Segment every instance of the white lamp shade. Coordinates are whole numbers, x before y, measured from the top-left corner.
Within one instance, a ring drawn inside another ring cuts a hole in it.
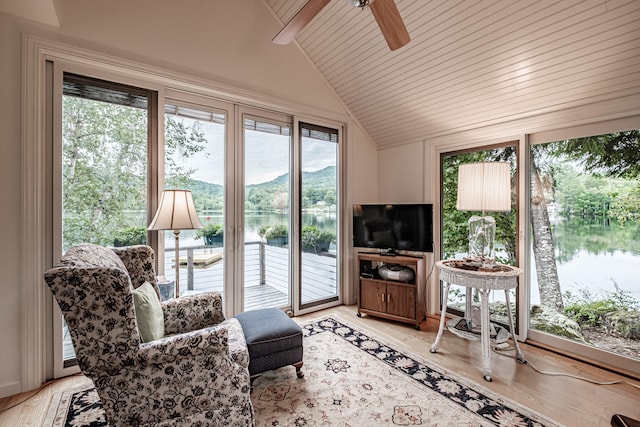
[[[459,166],[458,180],[457,209],[465,211],[511,211],[511,191],[510,168],[509,163],[503,162],[481,162],[465,164]]]
[[[148,228],[150,230],[183,230],[204,228],[197,214],[193,200],[191,191],[187,190],[164,190],[162,194],[158,209]]]

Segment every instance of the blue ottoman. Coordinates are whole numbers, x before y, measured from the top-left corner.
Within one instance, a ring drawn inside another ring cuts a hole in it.
[[[250,360],[249,367],[249,372],[252,379],[263,372],[290,365],[295,366],[298,379],[305,375],[301,370],[303,362],[302,330],[299,325],[287,316],[282,310],[275,308],[269,308],[244,312],[236,316],[243,329],[248,348]]]

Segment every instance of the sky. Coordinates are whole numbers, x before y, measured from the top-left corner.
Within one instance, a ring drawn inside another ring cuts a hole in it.
[[[257,131],[249,130],[245,133],[247,138],[245,151],[246,185],[256,184],[270,181],[288,172],[289,162],[289,136],[278,135]],[[177,163],[196,170],[193,179],[221,185],[224,183],[224,125],[208,122],[200,122],[204,126],[205,136],[208,142],[206,150],[188,158],[176,158]],[[328,166],[335,166],[336,156],[336,144],[303,137],[303,171],[315,171],[323,169]],[[192,121],[183,117],[179,117],[179,119]]]

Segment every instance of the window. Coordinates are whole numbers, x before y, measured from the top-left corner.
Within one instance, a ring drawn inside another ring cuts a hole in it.
[[[339,149],[338,130],[300,122],[301,152],[301,245],[302,251],[301,288],[301,307],[308,307],[324,302],[337,300],[339,287],[337,262],[338,256],[338,233],[339,179],[338,171]]]
[[[566,340],[626,358],[640,360],[639,327],[636,314],[640,307],[640,285],[636,276],[640,265],[640,230],[637,225],[640,214],[640,188],[638,155],[640,148],[640,130],[625,131],[535,144],[530,146],[530,165],[531,169],[530,196],[531,267],[530,274],[530,328],[561,339],[554,340],[554,344],[566,348]],[[605,354],[593,356],[602,360]],[[536,339],[547,339],[539,334]]]
[[[81,243],[93,243],[106,246],[123,246],[147,243],[147,235],[149,188],[149,133],[151,114],[152,93],[142,89],[65,73],[62,85],[62,136],[61,159],[61,168],[53,173],[57,176],[54,181],[61,189],[60,227],[59,238],[55,245],[59,256],[72,246]],[[63,325],[63,366],[74,365],[75,357],[66,325]]]
[[[442,175],[441,180],[442,196],[441,209],[442,227],[441,231],[442,241],[441,253],[443,259],[464,258],[468,253],[468,219],[474,215],[481,215],[481,212],[460,211],[456,210],[457,193],[458,167],[462,164],[480,162],[500,161],[511,163],[512,187],[512,207],[510,212],[486,212],[496,220],[496,247],[495,251],[496,261],[508,265],[517,265],[517,203],[515,178],[516,174],[516,146],[511,144],[502,146],[482,149],[475,151],[470,150],[463,152],[447,153],[441,154],[441,167]],[[451,284],[447,302],[447,306],[455,315],[472,317],[473,313],[465,313],[468,288]],[[490,292],[490,307],[491,319],[504,325],[508,326],[508,316],[503,292]],[[477,290],[470,296],[472,310],[479,309],[480,298]],[[512,289],[510,301],[518,301],[515,294],[517,289]]]
[[[180,232],[180,254],[175,253],[175,240],[172,231],[164,232],[164,254],[163,261],[166,283],[161,286],[161,291],[167,299],[173,294],[175,279],[175,259],[179,258],[181,295],[216,291],[224,295],[225,269],[224,257],[225,235],[225,149],[227,121],[226,111],[170,101],[165,104],[165,152],[164,171],[165,189],[186,189],[192,191],[195,206],[204,228],[200,230],[184,230]]]

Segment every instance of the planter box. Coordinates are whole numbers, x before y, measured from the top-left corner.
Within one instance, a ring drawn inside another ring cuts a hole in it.
[[[330,242],[319,242],[315,245],[311,246],[303,246],[303,252],[319,254],[323,252],[327,252],[328,251],[330,246]]]
[[[271,246],[282,247],[287,245],[288,243],[288,236],[279,236],[281,237],[276,237],[271,239],[267,239],[267,244]]]
[[[210,246],[219,247],[223,246],[223,235],[217,235],[215,236],[204,236],[205,245]]]

